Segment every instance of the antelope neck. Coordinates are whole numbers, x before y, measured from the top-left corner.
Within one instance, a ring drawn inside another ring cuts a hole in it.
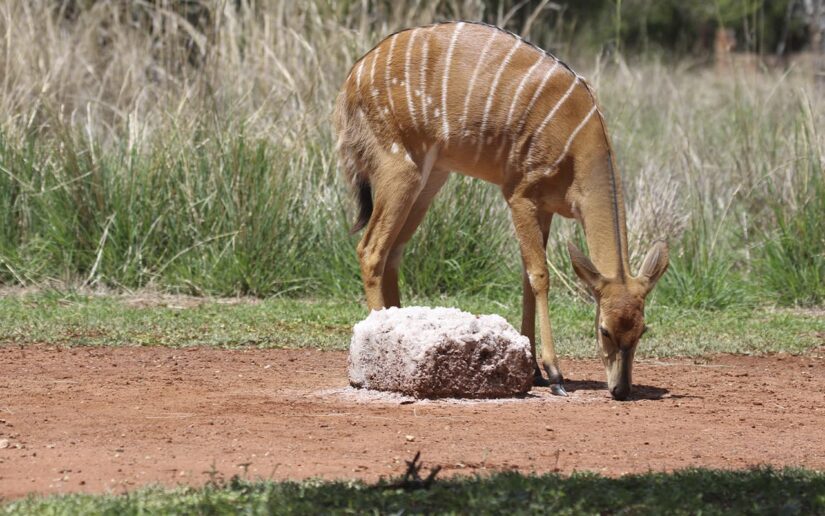
[[[629,275],[629,267],[624,202],[620,176],[613,165],[612,153],[609,149],[603,159],[602,166],[591,167],[581,184],[581,193],[574,212],[582,224],[592,262],[603,276],[616,279],[624,283]]]

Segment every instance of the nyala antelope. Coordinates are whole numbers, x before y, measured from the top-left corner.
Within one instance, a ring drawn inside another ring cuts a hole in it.
[[[367,228],[357,248],[368,308],[399,306],[398,271],[404,247],[424,217],[426,210],[452,170],[498,184],[510,209],[523,261],[523,312],[521,332],[533,343],[535,385],[550,386],[554,394],[566,395],[551,332],[548,305],[549,276],[546,260],[546,246],[553,213],[581,221],[592,261],[571,243],[567,245],[575,272],[590,289],[597,303],[596,333],[611,395],[622,400],[630,394],[633,357],[644,326],[644,300],[668,266],[667,245],[657,242],[645,258],[639,276],[630,276],[622,186],[603,119],[590,86],[563,62],[509,32],[480,23],[450,22],[401,31],[386,38],[353,66],[338,97],[334,113],[340,164],[357,195],[361,210],[353,231]],[[545,381],[535,359],[535,311],[539,311],[543,366],[549,378]]]

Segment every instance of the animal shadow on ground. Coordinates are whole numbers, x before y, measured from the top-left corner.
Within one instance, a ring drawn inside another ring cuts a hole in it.
[[[634,384],[628,400],[658,400],[663,399],[665,395],[669,393],[669,389],[655,386]],[[604,391],[606,396],[608,395],[606,382],[589,380],[575,380],[565,379],[565,387],[568,391],[573,392],[580,390],[585,391]]]

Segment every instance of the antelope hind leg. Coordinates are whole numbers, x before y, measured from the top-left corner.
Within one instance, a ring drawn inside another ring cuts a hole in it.
[[[405,221],[394,242],[385,266],[382,285],[382,290],[386,306],[400,306],[400,296],[398,286],[398,271],[402,258],[405,244],[409,241],[422,221],[432,201],[447,180],[450,171],[433,168],[426,182],[417,197]]]
[[[397,156],[384,153],[377,160],[379,164],[370,176],[370,180],[374,195],[373,204],[373,212],[357,250],[359,258],[368,308],[372,310],[390,306],[391,301],[397,304],[398,299],[385,299],[385,267],[392,248],[420,191],[421,183],[421,174],[417,166]],[[392,279],[395,283],[394,291],[397,297],[397,274]]]

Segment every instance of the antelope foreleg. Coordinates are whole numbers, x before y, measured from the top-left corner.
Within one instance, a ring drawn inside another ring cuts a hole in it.
[[[554,394],[566,395],[563,385],[563,377],[560,371],[554,345],[549,316],[548,298],[549,288],[549,274],[546,262],[546,235],[549,231],[549,218],[545,223],[532,200],[515,196],[508,200],[511,210],[517,236],[520,244],[526,278],[523,305],[525,311],[522,322],[523,330],[533,334],[534,339],[535,310],[538,309],[542,344],[542,361],[550,382]],[[532,293],[533,299],[529,299],[528,291]]]
[[[529,339],[530,343],[534,366],[534,386],[549,386],[550,382],[543,378],[536,357],[535,326],[536,298],[531,285],[525,264],[523,262],[523,281],[522,285],[523,293],[523,301],[521,333]],[[539,223],[543,239],[543,248],[546,250],[552,218],[552,214],[543,215],[539,215]]]
[[[534,366],[534,371],[533,386],[548,386],[549,382],[543,377],[537,361],[535,345],[535,325],[536,299],[531,286],[525,266],[523,273],[523,293],[521,333],[529,339],[531,352]]]

